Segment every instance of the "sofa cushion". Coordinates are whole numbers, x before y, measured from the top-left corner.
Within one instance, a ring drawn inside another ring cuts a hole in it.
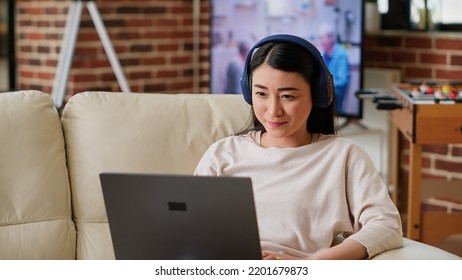
[[[113,259],[114,257],[98,173],[105,172],[166,173],[175,174],[192,174],[203,153],[214,141],[237,132],[245,126],[250,116],[250,106],[246,104],[242,97],[237,95],[184,94],[137,94],[94,92],[85,92],[72,97],[66,105],[63,114],[62,120],[65,137],[70,181],[72,191],[74,218],[78,229],[77,244],[77,259]]]
[[[75,226],[72,220],[70,190],[66,165],[64,140],[59,116],[49,95],[38,91],[23,91],[11,93],[0,93],[0,230],[0,259],[74,259],[76,238]]]
[[[376,260],[461,260],[461,257],[449,252],[430,245],[413,240],[404,238],[404,243],[402,248],[395,249],[383,252],[377,255],[372,259]]]

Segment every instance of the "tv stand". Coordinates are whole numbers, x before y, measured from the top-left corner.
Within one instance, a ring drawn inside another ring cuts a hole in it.
[[[348,127],[348,126],[355,125],[359,127],[360,129],[364,130],[368,130],[369,128],[365,125],[363,123],[362,124],[360,119],[347,118],[345,122],[340,125],[339,124],[338,130],[342,130]]]

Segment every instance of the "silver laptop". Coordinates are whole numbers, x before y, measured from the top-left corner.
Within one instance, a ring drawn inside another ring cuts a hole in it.
[[[251,182],[250,178],[236,177],[219,177],[176,175],[112,173],[101,173],[100,177],[112,240],[116,259],[148,259],[152,260],[195,259],[225,260],[232,259],[261,259],[261,251]]]

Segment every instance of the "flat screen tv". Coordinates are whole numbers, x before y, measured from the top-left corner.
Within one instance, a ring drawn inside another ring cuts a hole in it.
[[[312,43],[324,54],[321,43],[328,30],[333,32],[332,36],[337,44],[336,49],[342,49],[345,54],[347,67],[342,70],[330,69],[334,76],[334,85],[343,87],[344,93],[342,98],[337,95],[343,91],[336,88],[337,110],[337,115],[352,120],[362,118],[362,102],[355,94],[363,85],[362,49],[364,9],[363,0],[339,1],[335,0],[211,0],[211,78],[210,86],[212,94],[242,94],[239,86],[239,81],[242,71],[243,59],[256,42],[269,35],[283,33],[297,35],[306,39]],[[336,55],[330,54],[332,61]],[[327,63],[330,68],[335,68],[331,64]],[[329,55],[324,59],[329,60]]]

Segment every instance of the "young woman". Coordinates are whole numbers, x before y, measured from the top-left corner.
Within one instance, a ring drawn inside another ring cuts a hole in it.
[[[334,98],[332,78],[315,47],[301,38],[289,35],[274,35],[261,40],[250,52],[244,70],[242,87],[246,101],[252,105],[253,125],[241,133],[217,141],[204,154],[195,171],[196,175],[251,177],[253,184],[259,230],[264,259],[359,259],[370,258],[378,253],[402,246],[402,231],[399,213],[388,195],[387,189],[367,154],[353,142],[335,135],[334,122]],[[338,245],[333,246],[334,240],[339,234],[346,239]]]

